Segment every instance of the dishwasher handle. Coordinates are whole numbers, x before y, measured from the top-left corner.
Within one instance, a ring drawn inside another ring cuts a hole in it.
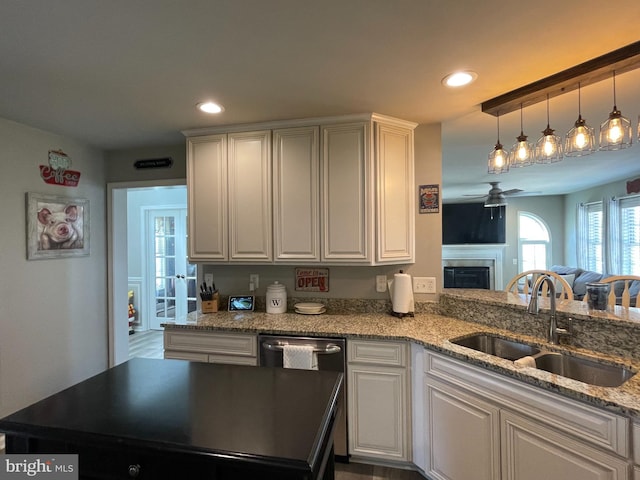
[[[329,344],[322,348],[314,348],[313,352],[319,354],[332,354],[339,353],[342,351],[341,347],[335,344]],[[273,351],[282,351],[283,347],[287,345],[286,343],[277,342],[273,343],[267,342],[263,342],[262,345],[265,349]]]

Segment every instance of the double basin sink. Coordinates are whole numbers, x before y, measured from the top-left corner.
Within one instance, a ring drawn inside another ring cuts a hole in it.
[[[491,355],[516,362],[555,374],[595,386],[606,387],[618,387],[631,378],[636,373],[624,366],[602,363],[584,356],[576,356],[565,353],[546,351],[534,345],[485,333],[482,333],[451,340],[452,343]]]

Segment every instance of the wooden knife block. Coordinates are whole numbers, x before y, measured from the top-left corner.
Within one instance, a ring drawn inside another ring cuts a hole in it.
[[[213,294],[213,300],[201,300],[201,309],[202,313],[215,313],[219,311],[220,304],[219,293],[217,292]]]

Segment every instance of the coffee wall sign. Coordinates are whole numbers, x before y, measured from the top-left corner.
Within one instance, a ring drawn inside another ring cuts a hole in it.
[[[71,160],[69,156],[61,150],[49,150],[48,155],[48,165],[39,165],[40,174],[45,183],[50,184],[69,187],[77,187],[78,185],[81,173],[78,171],[70,170],[71,164]]]

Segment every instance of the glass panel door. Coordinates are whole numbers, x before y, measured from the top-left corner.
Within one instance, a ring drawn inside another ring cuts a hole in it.
[[[188,263],[187,256],[186,209],[163,209],[149,211],[147,225],[149,244],[150,285],[151,310],[150,329],[161,329],[161,323],[169,321],[180,321],[185,319],[187,314],[197,309],[197,290],[196,265]]]

